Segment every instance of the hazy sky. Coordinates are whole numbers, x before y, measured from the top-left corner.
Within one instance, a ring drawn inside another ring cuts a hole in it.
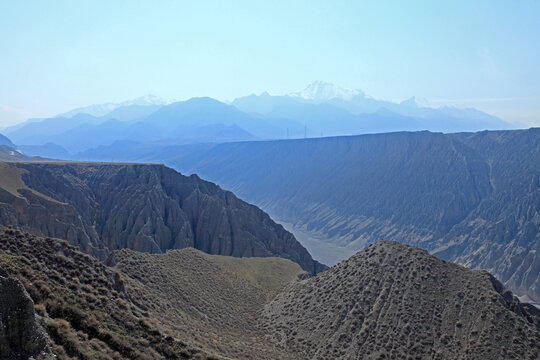
[[[222,100],[264,91],[279,94],[300,90],[313,80],[324,80],[348,88],[358,88],[375,97],[398,101],[414,95],[428,99],[434,103],[476,107],[512,122],[540,126],[540,1],[294,1],[20,1],[0,0],[0,127],[31,117],[50,116],[82,105],[124,100],[150,94],[176,99],[186,99],[193,96],[209,96]]]

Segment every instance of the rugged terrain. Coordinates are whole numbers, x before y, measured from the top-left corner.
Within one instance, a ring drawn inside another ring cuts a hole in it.
[[[169,249],[192,247],[213,254],[253,257],[280,256],[295,261],[305,270],[313,274],[323,270],[324,266],[313,260],[305,248],[297,242],[293,235],[272,221],[268,215],[256,207],[236,198],[233,194],[195,176],[186,177],[162,165],[73,163],[0,163],[0,224],[14,226],[38,235],[67,239],[71,244],[78,245],[82,250],[103,260],[114,250],[124,248],[153,253],[162,253]]]
[[[63,240],[39,237],[0,226],[0,282],[3,286],[7,279],[18,291],[0,294],[0,319],[18,319],[8,324],[7,332],[0,333],[0,343],[9,342],[11,355],[0,354],[0,359],[27,358],[26,354],[38,354],[39,359],[48,359],[52,353],[59,359],[271,359],[354,358],[477,359],[496,358],[537,359],[540,354],[540,312],[530,305],[523,305],[487,272],[473,271],[437,258],[418,248],[382,240],[327,271],[311,277],[292,261],[279,258],[239,258],[206,254],[194,249],[171,250],[162,254],[149,254],[126,249],[113,251],[105,264],[82,252]]]
[[[15,345],[11,346],[18,353],[48,351],[47,344],[60,359],[165,359],[230,357],[248,359],[263,359],[289,358],[289,353],[265,340],[263,332],[256,325],[257,318],[266,303],[288,284],[307,273],[290,260],[275,258],[238,258],[209,255],[194,249],[173,250],[163,254],[148,254],[126,249],[114,252],[108,260],[110,267],[79,251],[73,246],[62,240],[38,237],[15,230],[0,227],[0,266],[15,284],[21,287],[20,294],[29,293],[33,300],[28,299],[25,303],[12,301],[10,307],[4,305],[5,293],[0,296],[0,319],[13,318],[16,313],[13,307],[30,306],[23,325],[13,326],[6,336],[0,332],[0,344],[5,338]],[[47,331],[47,341],[28,343],[26,334],[36,334],[35,327],[42,327]],[[33,321],[34,302],[38,315],[38,322]],[[0,352],[0,359],[13,359]],[[0,285],[4,286],[4,278],[0,276]]]
[[[319,260],[331,264],[380,239],[385,238],[422,247],[439,256],[476,269],[487,269],[519,295],[540,302],[540,260],[538,253],[540,242],[540,129],[449,134],[424,132],[380,134],[357,136],[281,141],[252,142],[221,144],[205,151],[178,153],[177,161],[169,159],[167,163],[185,173],[195,173],[232,191],[242,198],[261,207],[275,219],[288,223],[299,239],[303,233],[323,249],[308,248]],[[335,256],[328,244],[341,251]]]
[[[47,359],[52,358],[45,331],[36,321],[34,303],[19,280],[10,276],[4,269],[0,267],[0,359],[25,359],[32,357],[39,359]]]
[[[346,358],[386,359],[538,359],[540,355],[540,312],[531,305],[523,305],[486,271],[473,271],[437,258],[416,247],[383,240],[376,243],[349,259],[314,277],[292,285],[265,308],[263,326],[274,343],[312,359]]]
[[[41,238],[16,230],[0,227],[0,267],[7,276],[25,285],[23,289],[11,294],[17,306],[31,307],[31,311],[10,309],[3,304],[1,317],[24,319],[7,336],[12,354],[20,354],[16,359],[26,359],[31,355],[47,350],[47,343],[58,359],[158,359],[207,358],[207,354],[194,345],[185,343],[184,335],[171,333],[162,327],[146,312],[131,301],[124,288],[124,282],[119,273],[90,256],[82,253],[65,241]],[[41,338],[35,335],[37,326],[43,327],[47,333],[47,342],[37,341]],[[22,301],[16,297],[24,297],[26,290],[33,300]],[[38,324],[30,321],[35,306]],[[10,360],[14,358],[2,353],[1,359]],[[30,336],[33,341],[25,340]]]

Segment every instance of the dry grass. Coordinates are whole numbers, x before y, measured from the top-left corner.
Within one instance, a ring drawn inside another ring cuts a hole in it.
[[[299,276],[308,275],[299,265],[291,261],[279,258],[239,258],[227,256],[210,255],[202,253],[201,254],[206,257],[212,262],[221,266],[231,273],[249,282],[264,292],[269,301],[285,286],[298,279]]]
[[[115,252],[109,261],[116,266],[110,267],[83,253],[63,240],[37,237],[17,230],[0,227],[0,266],[22,282],[34,301],[39,321],[50,336],[53,352],[61,359],[176,359],[191,358],[202,359],[218,355],[241,359],[261,359],[290,358],[289,352],[280,350],[266,340],[257,325],[257,320],[265,304],[277,295],[282,288],[306,274],[297,263],[279,258],[238,258],[209,255],[194,249],[176,250],[154,255],[125,249]]]
[[[113,258],[116,269],[126,275],[126,291],[132,299],[147,310],[150,315],[160,321],[173,331],[183,333],[201,346],[228,357],[244,359],[264,359],[289,358],[289,353],[278,350],[271,344],[266,341],[256,322],[266,302],[275,297],[281,289],[305,273],[297,264],[285,259],[277,258],[238,258],[209,255],[194,249],[170,250],[165,254],[152,254],[140,253],[125,249],[114,253]]]
[[[76,250],[76,248],[61,240],[40,238],[11,229],[0,228],[0,266],[22,282],[34,301],[39,320],[48,332],[53,343],[52,349],[59,359],[159,359],[208,358],[205,353],[183,341],[180,334],[175,335],[171,334],[153,319],[148,317],[137,305],[132,303],[124,290],[124,282],[118,274],[93,258]]]
[[[31,192],[35,195],[40,197],[48,201],[58,204],[65,204],[32,189],[27,186],[22,179],[22,176],[28,172],[28,170],[23,169],[17,166],[13,163],[5,162],[0,162],[0,189],[4,190],[13,195],[21,199],[26,199],[18,190],[26,190]]]

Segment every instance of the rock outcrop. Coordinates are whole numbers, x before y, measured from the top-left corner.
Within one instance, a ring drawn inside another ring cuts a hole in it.
[[[160,253],[170,249],[193,247],[207,253],[243,257],[255,257],[280,256],[298,263],[305,270],[314,274],[326,268],[313,260],[305,248],[288,232],[272,221],[268,215],[256,207],[238,199],[233,194],[195,176],[186,177],[162,165],[67,163],[0,163],[2,178],[0,186],[0,224],[18,227],[39,235],[65,239],[88,253],[104,260],[112,250],[125,248],[152,253]]]
[[[540,337],[539,310],[529,305],[523,305],[486,271],[473,271],[437,258],[416,247],[383,240],[371,245],[351,258],[314,277],[292,285],[265,308],[263,323],[268,335],[276,344],[312,359],[503,359],[538,359],[540,355]]]
[[[47,354],[50,354],[47,348],[48,343],[46,335],[43,329],[37,322],[35,317],[34,304],[21,282],[15,278],[9,277],[7,272],[0,267],[0,360],[10,360],[27,359],[31,357],[43,359],[48,358]]]

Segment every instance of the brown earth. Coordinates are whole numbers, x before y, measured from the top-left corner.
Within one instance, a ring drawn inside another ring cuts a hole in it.
[[[41,238],[15,230],[0,227],[0,265],[11,278],[18,279],[31,297],[38,315],[38,323],[47,331],[52,351],[59,359],[165,359],[181,359],[185,358],[204,359],[209,357],[208,353],[204,352],[195,344],[186,344],[184,335],[168,332],[144,311],[131,302],[124,289],[124,283],[119,274],[92,257],[80,252],[73,246],[62,240]],[[21,326],[18,332],[21,335],[31,332],[32,323],[27,322],[28,326]],[[12,352],[22,351],[27,348],[19,345]],[[9,311],[5,316],[12,316],[18,312]]]
[[[537,359],[540,354],[540,312],[529,305],[522,304],[487,272],[473,271],[437,258],[418,248],[387,241],[378,242],[349,259],[312,278],[295,263],[281,258],[237,258],[206,254],[194,249],[171,250],[163,254],[150,254],[124,249],[112,253],[106,265],[61,240],[41,238],[12,229],[0,228],[0,266],[10,278],[21,282],[35,305],[37,323],[46,330],[51,351],[61,359],[180,359],[184,358],[291,359]]]
[[[317,276],[292,285],[264,308],[263,327],[272,341],[283,348],[300,353],[311,359],[537,359],[540,355],[540,323],[539,311],[530,305],[523,305],[491,275],[484,271],[473,271],[437,258],[416,247],[382,240]]]
[[[163,254],[152,255],[125,249],[114,253],[108,263],[114,263],[117,270],[126,275],[125,288],[130,299],[144,309],[164,326],[174,332],[183,334],[215,353],[233,358],[246,359],[285,359],[291,357],[286,350],[280,350],[264,339],[264,334],[257,326],[257,319],[266,303],[275,297],[281,289],[302,274],[307,274],[296,264],[288,260],[277,258],[239,258],[209,255],[194,249],[173,250]]]

